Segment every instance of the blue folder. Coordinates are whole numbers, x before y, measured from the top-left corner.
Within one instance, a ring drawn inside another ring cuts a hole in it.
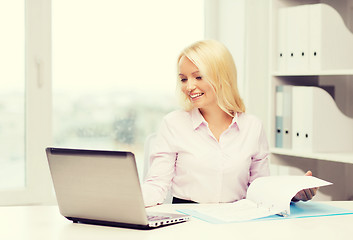
[[[353,214],[353,210],[349,210],[325,204],[312,201],[304,202],[291,203],[290,208],[290,215],[285,217],[278,215],[273,215],[266,217],[257,219],[249,220],[250,221],[257,221],[276,220],[280,220],[298,218],[321,217],[325,216],[344,215]],[[196,210],[190,209],[181,209],[176,211],[190,215],[201,220],[211,223],[216,224],[232,223],[236,223],[237,221],[230,222],[226,222],[212,217],[201,213]],[[245,221],[240,221],[243,222]]]

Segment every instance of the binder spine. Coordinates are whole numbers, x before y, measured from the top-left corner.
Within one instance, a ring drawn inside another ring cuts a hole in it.
[[[312,152],[348,152],[353,150],[353,119],[346,116],[339,110],[334,100],[329,93],[321,88],[317,87],[293,86],[292,93],[292,103],[293,107],[292,116],[292,124],[293,128],[292,145],[293,150],[307,151]]]
[[[292,148],[292,86],[286,85],[287,86],[283,86],[283,148],[290,149]]]
[[[311,71],[317,71],[315,72],[347,69],[351,69],[353,65],[353,34],[346,26],[340,14],[332,7],[323,3],[307,4],[298,6],[286,7],[278,9],[277,40],[277,67],[278,71],[288,73],[307,73]]]
[[[285,72],[287,69],[287,58],[288,58],[286,34],[287,20],[287,8],[282,8],[278,11],[277,40],[277,57],[276,55],[277,63],[277,70],[281,72]]]
[[[275,134],[275,146],[278,148],[282,148],[283,146],[283,86],[279,85],[281,86],[276,86],[276,106],[275,129],[276,133]]]

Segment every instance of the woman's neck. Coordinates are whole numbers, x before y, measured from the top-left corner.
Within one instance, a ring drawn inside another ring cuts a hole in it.
[[[212,108],[203,109],[199,109],[199,110],[208,124],[208,126],[213,135],[219,143],[222,134],[229,126],[231,123],[233,118],[225,112],[217,105],[216,107]]]
[[[224,111],[217,105],[217,106],[210,108],[204,109],[206,108],[199,109],[200,112],[209,125],[213,125],[220,126],[225,125],[229,126],[232,121],[233,118],[228,114]]]

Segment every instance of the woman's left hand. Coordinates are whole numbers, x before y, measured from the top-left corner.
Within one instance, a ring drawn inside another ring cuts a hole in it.
[[[319,188],[310,188],[308,189],[304,189],[298,192],[292,199],[293,202],[302,201],[306,201],[310,200],[315,196],[318,189]],[[307,176],[312,176],[312,172],[310,171],[309,171],[304,175]]]

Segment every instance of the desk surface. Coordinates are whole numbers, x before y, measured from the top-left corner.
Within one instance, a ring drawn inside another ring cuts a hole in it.
[[[315,239],[353,239],[353,215],[346,215],[297,219],[291,219],[271,221],[260,221],[239,223],[223,224],[212,224],[193,218],[188,222],[151,230],[138,230],[82,224],[75,224],[65,219],[60,214],[57,206],[16,206],[12,207],[0,207],[0,239],[23,240],[75,240],[79,239],[92,240],[101,240],[120,239],[127,240],[132,239],[137,240],[150,239],[157,240],[161,239],[165,240],[202,239],[228,239],[232,238],[247,239],[306,239],[310,240]],[[190,205],[176,205],[167,204],[154,207],[150,210],[157,211],[175,212],[175,209],[191,207]],[[345,202],[325,202],[325,203],[344,208],[353,210],[353,201]]]

